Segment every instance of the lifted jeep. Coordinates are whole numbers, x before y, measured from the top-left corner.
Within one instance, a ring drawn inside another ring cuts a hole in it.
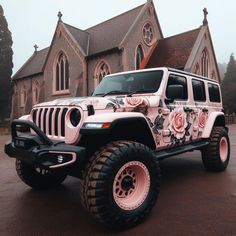
[[[35,189],[41,189],[54,187],[62,183],[67,175],[76,176],[82,180],[80,197],[83,206],[99,221],[109,227],[116,228],[125,228],[133,226],[143,221],[150,212],[158,198],[161,174],[159,164],[159,160],[181,153],[194,150],[201,150],[204,168],[209,171],[222,171],[226,169],[230,156],[230,144],[222,106],[221,94],[219,84],[213,80],[186,72],[168,68],[156,68],[152,69],[119,73],[106,76],[95,90],[91,97],[83,98],[58,99],[54,101],[35,105],[30,114],[12,122],[12,140],[5,144],[5,152],[11,157],[16,158],[16,171],[23,182]]]

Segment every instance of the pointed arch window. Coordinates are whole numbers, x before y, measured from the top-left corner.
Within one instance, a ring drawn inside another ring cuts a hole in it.
[[[194,73],[196,74],[200,74],[200,67],[198,63],[197,63],[195,67]]]
[[[144,57],[144,55],[143,50],[141,45],[138,45],[137,49],[136,50],[136,55],[135,64],[135,68],[136,70],[140,69],[141,63]]]
[[[27,98],[27,90],[25,85],[24,84],[21,88],[20,93],[20,103],[21,107],[25,107]]]
[[[100,61],[96,67],[94,75],[95,81],[95,82],[94,86],[96,87],[100,82],[103,78],[105,76],[111,73],[109,66],[105,61],[101,61],[101,63]]]
[[[208,77],[208,73],[209,67],[208,69],[209,65],[209,57],[208,53],[206,49],[204,49],[202,53],[201,60],[201,74],[204,76]]]
[[[55,73],[54,88],[55,92],[64,91],[68,91],[69,89],[69,65],[68,60],[65,54],[63,53],[61,53],[58,58],[55,65]]]
[[[32,90],[32,94],[33,96],[32,95],[33,102],[32,100],[33,104],[37,104],[39,101],[39,97],[40,85],[38,81],[34,81],[33,83]]]

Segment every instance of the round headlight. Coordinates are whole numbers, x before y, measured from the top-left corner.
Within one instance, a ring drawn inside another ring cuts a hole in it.
[[[80,109],[76,109],[76,108],[72,110],[70,114],[70,121],[73,126],[76,127],[79,123],[81,119],[81,114],[79,110]]]

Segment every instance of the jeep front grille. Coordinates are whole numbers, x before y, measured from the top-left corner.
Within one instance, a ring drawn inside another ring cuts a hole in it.
[[[56,139],[60,139],[65,137],[65,117],[68,110],[68,108],[62,107],[51,107],[47,108],[37,108],[33,109],[32,113],[32,117],[33,121],[46,135],[51,136],[51,137]]]

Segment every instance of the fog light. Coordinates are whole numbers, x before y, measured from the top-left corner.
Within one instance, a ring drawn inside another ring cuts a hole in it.
[[[57,159],[58,164],[59,163],[62,163],[64,158],[63,157],[62,155],[59,155]]]

